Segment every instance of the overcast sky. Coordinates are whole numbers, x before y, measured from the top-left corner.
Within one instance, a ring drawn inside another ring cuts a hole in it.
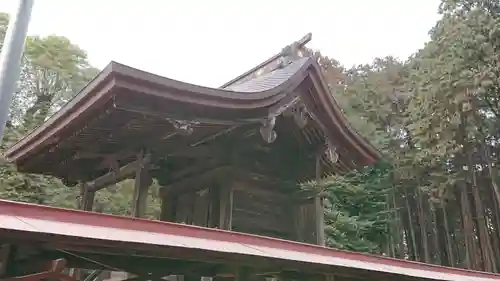
[[[247,70],[280,51],[284,46],[300,38],[308,32],[313,32],[313,40],[308,46],[321,50],[324,54],[337,59],[346,66],[370,62],[374,57],[390,55],[405,58],[423,45],[428,37],[427,32],[438,19],[437,10],[439,0],[253,0],[138,0],[36,0],[29,31],[31,35],[48,35],[52,34],[65,36],[88,52],[91,63],[101,69],[112,60],[178,80],[209,86],[218,86]],[[0,11],[11,13],[16,7],[19,0],[0,0]]]

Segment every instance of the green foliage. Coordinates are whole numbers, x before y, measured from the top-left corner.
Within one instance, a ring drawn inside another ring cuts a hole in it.
[[[383,161],[373,166],[344,175],[333,176],[320,183],[312,183],[312,188],[322,190],[326,198],[326,232],[328,245],[342,249],[373,253],[425,262],[497,272],[500,267],[500,193],[498,180],[500,159],[500,2],[487,0],[442,0],[439,9],[442,16],[430,32],[430,41],[404,62],[391,57],[377,58],[372,63],[348,69],[335,60],[314,52],[307,53],[318,59],[327,82],[352,126],[385,154]],[[19,91],[11,108],[11,119],[2,145],[2,149],[42,122],[77,92],[98,71],[90,66],[85,52],[64,37],[51,36],[47,37],[30,37],[27,42]],[[69,188],[53,178],[18,173],[12,166],[2,161],[0,165],[0,198],[74,208],[80,193],[76,188]],[[98,193],[95,204],[97,211],[121,215],[130,213],[133,185],[130,180]],[[159,211],[158,186],[154,185],[150,192],[148,216],[156,217]],[[5,34],[8,15],[0,13],[0,44]]]
[[[22,66],[22,73],[19,83],[19,91],[14,97],[10,112],[10,119],[2,142],[1,151],[11,145],[22,137],[27,132],[41,123],[57,108],[77,93],[93,76],[98,71],[89,65],[86,53],[77,46],[71,43],[67,38],[55,36],[41,37],[36,36],[27,38]],[[13,165],[3,161],[0,165],[0,198],[65,207],[75,207],[79,193],[75,188],[69,188],[65,186],[57,179],[36,175],[18,173]],[[0,12],[0,42],[3,42],[8,22],[8,15]]]
[[[2,48],[4,40],[7,30],[8,22],[9,18],[8,14],[0,12],[0,51]]]
[[[110,214],[131,216],[134,190],[134,180],[127,180],[107,188],[96,193],[96,198],[94,204],[96,211]],[[158,218],[160,213],[160,205],[161,203],[159,193],[159,186],[155,181],[152,186],[149,188],[148,193],[145,216],[154,219]]]
[[[499,83],[500,71],[500,13],[498,1],[446,0],[440,6],[442,18],[430,32],[431,41],[404,63],[388,58],[375,60],[372,64],[355,68],[345,72],[345,90],[336,92],[337,99],[343,101],[346,116],[360,132],[385,153],[386,160],[391,163],[386,173],[379,174],[379,182],[370,182],[363,170],[356,175],[331,179],[339,189],[329,191],[335,195],[342,194],[344,198],[353,198],[352,188],[363,186],[362,194],[384,190],[387,194],[385,215],[391,218],[382,235],[365,239],[382,248],[375,249],[387,255],[480,270],[497,271],[500,266],[500,256],[493,245],[499,245],[500,222],[499,218],[500,194],[498,182],[500,123]],[[349,218],[330,222],[329,232],[335,246],[356,249],[350,245],[355,236],[356,213],[346,212]],[[332,210],[345,208],[342,200],[331,203]],[[349,238],[344,238],[343,233],[352,233]],[[486,218],[488,224],[477,218]],[[354,228],[342,227],[343,223]],[[364,248],[365,252],[376,248]],[[456,244],[464,245],[457,249]]]
[[[342,249],[364,252],[380,253],[382,244],[380,242],[385,240],[386,226],[388,222],[389,215],[386,202],[388,192],[391,190],[391,184],[388,177],[390,167],[386,164],[382,163],[376,165],[365,169],[359,172],[354,172],[344,176],[337,176],[331,177],[324,183],[327,196],[325,207],[326,211],[325,218],[326,225],[327,244],[332,247]]]

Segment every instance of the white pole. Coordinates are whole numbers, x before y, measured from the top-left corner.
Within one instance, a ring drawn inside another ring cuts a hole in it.
[[[9,113],[9,109],[13,95],[16,89],[20,74],[20,65],[21,59],[24,49],[25,41],[27,36],[27,32],[34,0],[19,0],[18,10],[14,14],[10,16],[9,25],[6,33],[2,50],[0,56],[0,142],[4,132]]]

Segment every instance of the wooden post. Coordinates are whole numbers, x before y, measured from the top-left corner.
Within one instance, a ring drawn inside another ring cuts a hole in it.
[[[235,275],[233,279],[235,281],[248,281],[251,279],[249,267],[245,267],[241,266],[243,267],[239,267],[235,273]]]
[[[176,220],[177,198],[179,197],[170,192],[165,192],[162,194],[161,203],[161,207],[160,220],[163,221],[175,222]]]
[[[95,196],[95,192],[89,190],[89,186],[85,183],[81,183],[80,186],[81,197],[80,208],[81,209],[85,211],[92,211],[93,209],[94,200]]]
[[[220,186],[217,184],[213,184],[213,185],[209,187],[209,196],[210,204],[209,211],[208,226],[212,228],[219,228],[221,210],[220,203]]]
[[[15,254],[15,249],[10,245],[6,244],[0,246],[0,278],[7,274],[8,271],[8,267],[11,266],[11,262],[13,261],[13,257]]]
[[[232,229],[233,197],[233,189],[231,185],[227,185],[227,181],[224,185],[220,187],[220,191],[219,196],[220,200],[219,202],[220,206],[219,219],[219,229],[230,230]]]
[[[144,162],[143,152],[138,154],[137,161],[138,166],[136,168],[136,172],[134,189],[133,208],[132,213],[134,217],[141,217],[144,215],[146,208],[146,202],[149,188],[152,183],[152,179],[149,170],[149,164]]]
[[[323,199],[319,193],[314,199],[315,211],[315,222],[316,242],[318,245],[325,246],[325,236],[324,229],[325,225],[324,214],[324,204]],[[316,156],[316,182],[320,184],[322,172],[321,167],[321,155],[319,152]]]
[[[140,217],[144,216],[146,209],[148,190],[152,182],[151,176],[149,172],[150,163],[145,161],[143,150],[137,156],[135,171],[134,192],[133,202],[132,209],[132,213],[133,217]],[[134,278],[134,275],[127,272],[125,275],[128,280]]]

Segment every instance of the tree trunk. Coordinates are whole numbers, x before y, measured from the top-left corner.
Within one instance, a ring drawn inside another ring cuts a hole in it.
[[[427,228],[426,221],[425,217],[426,217],[423,204],[424,200],[422,193],[422,191],[418,187],[416,191],[417,193],[417,202],[418,218],[420,231],[421,245],[423,253],[421,257],[421,261],[427,263],[431,263],[429,248]]]
[[[432,256],[431,256],[433,263],[438,264],[442,264],[443,262],[443,257],[441,249],[442,249],[440,242],[439,236],[440,232],[438,228],[437,216],[435,207],[432,204],[430,210],[432,217],[432,221],[431,228],[432,226],[433,246],[434,250]]]
[[[448,219],[448,215],[446,209],[446,205],[442,199],[441,202],[441,207],[444,227],[446,248],[448,263],[449,266],[456,266],[456,261],[454,256],[454,252],[452,246],[452,241],[450,233],[450,228]]]
[[[492,231],[492,242],[495,255],[495,259],[497,262],[497,271],[500,264],[499,265],[500,257],[500,209],[497,201],[494,197],[493,191],[492,189],[490,194],[492,195],[490,202],[491,200],[491,212],[492,216],[491,221],[492,227],[491,225]]]
[[[486,217],[478,186],[477,185],[477,177],[472,158],[471,152],[469,152],[469,166],[471,167],[472,189],[472,194],[474,201],[476,215],[478,234],[483,263],[484,270],[490,272],[496,272],[496,264],[494,260],[492,247],[486,222]]]
[[[392,197],[393,201],[393,209],[395,213],[395,231],[394,235],[399,239],[397,239],[398,247],[397,257],[403,259],[405,258],[405,249],[404,240],[403,236],[404,234],[402,230],[404,227],[402,224],[402,218],[401,220],[402,215],[397,205],[396,195],[397,191],[394,187],[393,189],[393,193],[394,192]]]
[[[416,237],[413,223],[412,218],[412,209],[410,203],[410,198],[405,185],[403,185],[404,194],[405,198],[405,202],[407,213],[408,227],[410,234],[410,243],[408,243],[408,247],[411,248],[411,251],[413,254],[412,260],[416,261],[420,259],[419,258],[416,242]]]
[[[490,149],[486,141],[487,141],[485,133],[483,131],[481,124],[483,123],[480,116],[477,114],[478,110],[478,101],[476,98],[472,98],[471,101],[473,112],[473,117],[477,127],[481,139],[481,143],[480,148],[482,152],[481,155],[484,161],[486,162],[490,176],[491,182],[491,187],[493,190],[495,198],[498,204],[500,204],[500,189],[497,183],[496,174],[493,169],[492,160]]]
[[[475,253],[476,253],[474,237],[474,229],[473,222],[471,216],[471,211],[470,204],[468,198],[467,189],[465,183],[461,183],[460,192],[460,198],[461,214],[462,218],[464,235],[465,245],[465,262],[468,269],[477,269],[475,262]]]
[[[395,214],[392,212],[389,213],[389,218],[391,222],[392,223],[386,224],[386,240],[385,238],[387,245],[387,253],[390,257],[395,258],[395,239],[394,235],[393,230],[395,219]],[[387,211],[391,211],[391,195],[389,192],[386,197],[386,205]]]

